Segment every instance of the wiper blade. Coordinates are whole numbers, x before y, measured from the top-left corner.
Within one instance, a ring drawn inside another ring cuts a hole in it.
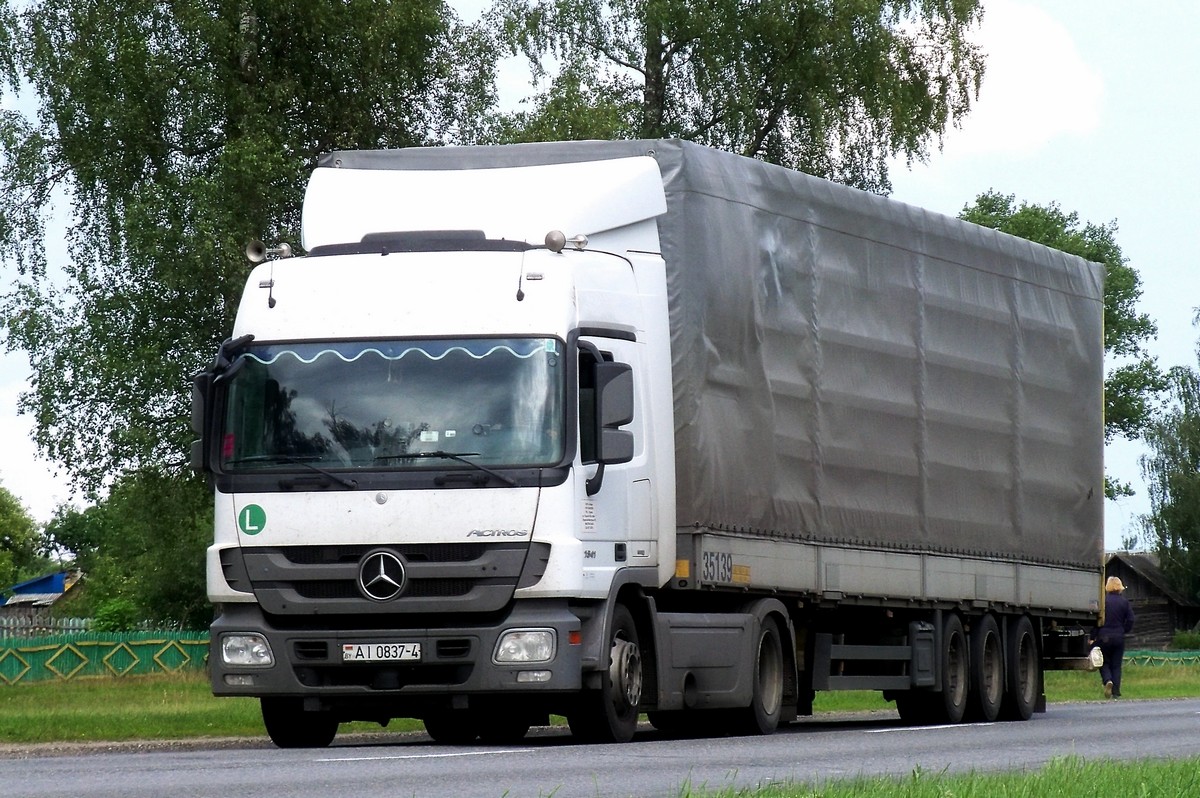
[[[346,478],[316,465],[311,461],[318,458],[314,456],[270,455],[255,455],[230,460],[225,462],[233,465],[249,463],[282,464],[293,464],[302,466],[331,480],[351,490],[357,489],[358,485],[357,481]]]
[[[463,463],[477,470],[495,478],[511,487],[517,487],[518,483],[505,475],[466,458],[470,456],[480,456],[479,452],[467,452],[455,453],[442,450],[431,451],[411,452],[403,454],[379,456],[376,460],[394,460],[435,458],[448,459]]]

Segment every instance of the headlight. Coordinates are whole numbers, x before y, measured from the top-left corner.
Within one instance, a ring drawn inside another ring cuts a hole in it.
[[[242,634],[226,634],[221,639],[221,650],[223,662],[228,665],[241,666],[256,666],[265,667],[274,665],[274,660],[270,645],[263,635],[255,633],[246,633]]]
[[[523,629],[506,631],[498,642],[493,660],[498,664],[505,663],[538,663],[552,661],[556,652],[554,631],[550,629]]]

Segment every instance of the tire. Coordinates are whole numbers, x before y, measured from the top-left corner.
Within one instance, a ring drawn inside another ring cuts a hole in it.
[[[260,701],[263,720],[269,737],[276,746],[282,749],[327,747],[333,740],[338,730],[338,722],[333,714],[326,712],[307,712],[302,709],[301,700],[297,698],[263,697]]]
[[[940,698],[937,694],[926,692],[918,692],[909,690],[896,696],[895,702],[898,713],[902,722],[907,725],[918,726],[930,724],[932,700]]]
[[[948,613],[945,617],[942,633],[941,666],[942,688],[940,694],[940,701],[932,702],[929,723],[957,724],[963,720],[967,705],[969,678],[969,654],[967,642],[961,621],[956,614]]]
[[[625,605],[619,603],[614,609],[610,635],[609,666],[601,672],[601,689],[582,693],[577,704],[568,714],[568,724],[573,735],[587,742],[615,743],[630,741],[636,731],[643,686],[643,669],[640,643],[632,615]]]
[[[1042,677],[1040,656],[1033,624],[1027,616],[1022,616],[1010,622],[1006,643],[1006,663],[1007,679],[1005,695],[1000,717],[1005,720],[1028,720],[1032,715],[1041,690]]]
[[[753,677],[753,694],[750,706],[736,711],[735,729],[742,734],[757,735],[768,735],[774,733],[779,724],[783,700],[785,659],[783,651],[783,639],[777,622],[772,618],[765,618],[760,627],[752,671]]]
[[[472,743],[479,735],[479,731],[475,717],[465,710],[448,710],[436,715],[432,715],[423,719],[427,734],[436,742],[449,745],[460,745]]]
[[[493,745],[502,745],[516,743],[525,737],[531,725],[528,721],[518,718],[491,718],[486,720],[480,719],[478,723],[479,738],[483,743]]]
[[[999,715],[1005,693],[1005,674],[1004,649],[998,625],[993,615],[987,613],[976,622],[970,636],[970,686],[967,716],[972,720],[994,722]]]
[[[695,713],[682,710],[674,710],[670,711],[653,711],[648,713],[648,720],[654,728],[666,736],[676,738],[684,738],[692,736],[696,733],[696,725],[694,721]]]
[[[687,710],[655,711],[647,713],[651,725],[666,737],[681,739],[697,739],[723,737],[729,734],[731,730],[736,728],[736,720],[730,717],[729,710],[719,709],[717,710]]]

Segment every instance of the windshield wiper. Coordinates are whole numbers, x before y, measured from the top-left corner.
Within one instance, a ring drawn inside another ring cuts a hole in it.
[[[349,489],[356,489],[358,485],[357,481],[346,478],[313,464],[311,460],[317,458],[309,456],[307,457],[287,455],[254,455],[230,460],[225,462],[235,465],[249,463],[282,464],[294,464],[302,466],[331,480]]]
[[[517,487],[518,483],[507,476],[468,459],[467,456],[480,456],[479,452],[468,452],[456,453],[440,450],[434,451],[411,452],[403,454],[378,456],[374,459],[383,461],[422,458],[437,458],[454,460],[465,464],[477,470],[495,478],[511,487]]]

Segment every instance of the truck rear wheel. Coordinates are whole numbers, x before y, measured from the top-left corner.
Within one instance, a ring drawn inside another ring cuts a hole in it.
[[[991,723],[998,717],[1005,692],[1004,652],[998,624],[992,614],[986,614],[975,623],[970,636],[970,668],[969,717]]]
[[[742,734],[771,735],[777,729],[780,719],[784,687],[784,662],[782,638],[778,624],[773,618],[765,618],[760,628],[753,667],[753,694],[750,706],[737,711],[738,721],[735,726]]]
[[[1037,641],[1032,623],[1027,616],[1022,616],[1009,625],[1006,650],[1007,688],[1000,716],[1006,720],[1027,720],[1032,716],[1039,694],[1041,682],[1041,667]]]
[[[610,638],[609,667],[601,673],[601,689],[583,693],[574,709],[568,713],[568,723],[573,735],[590,742],[626,742],[631,740],[636,730],[643,686],[643,669],[640,643],[632,615],[625,605],[618,604],[614,609]]]
[[[260,700],[263,721],[270,739],[278,748],[326,748],[336,736],[339,724],[334,716],[327,712],[307,712],[303,710],[300,698],[264,697]]]

